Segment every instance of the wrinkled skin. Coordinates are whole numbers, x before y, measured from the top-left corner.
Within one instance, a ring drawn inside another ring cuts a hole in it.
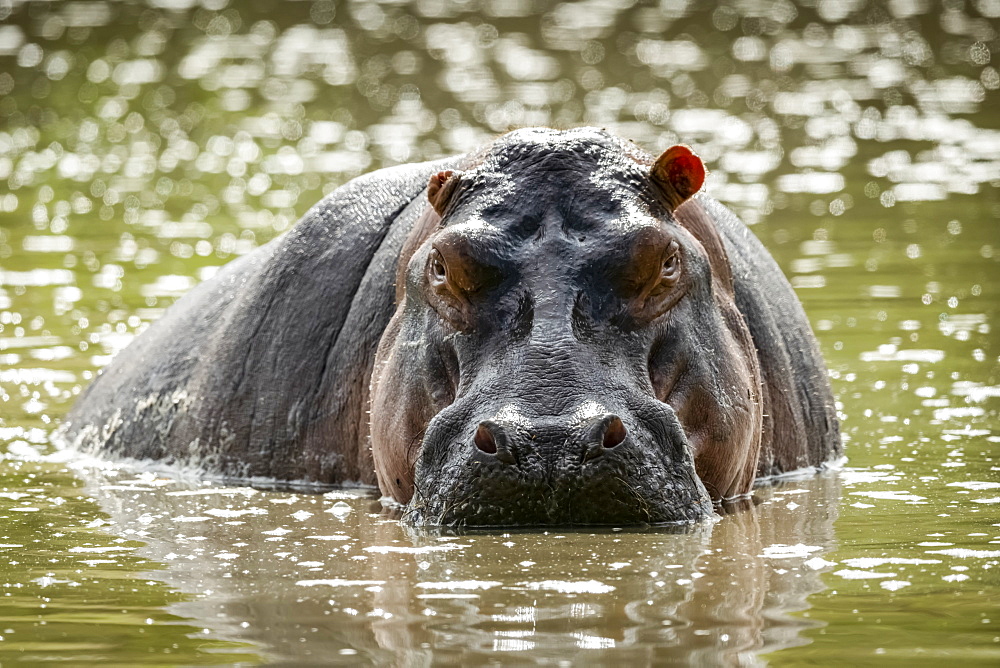
[[[672,522],[697,520],[711,513],[711,501],[748,494],[756,474],[761,432],[760,374],[750,333],[736,309],[729,275],[716,276],[710,254],[722,250],[717,236],[701,240],[672,215],[678,198],[668,177],[656,178],[650,163],[624,145],[600,134],[523,131],[506,136],[463,173],[439,177],[442,196],[416,235],[426,235],[400,272],[401,302],[381,341],[373,383],[372,447],[382,492],[411,507],[422,521],[471,525]]]
[[[672,147],[656,159],[598,129],[563,131],[539,129],[516,130],[470,156],[382,170],[340,187],[315,206],[291,232],[228,266],[182,299],[110,364],[72,409],[58,437],[74,447],[114,456],[163,460],[231,479],[265,478],[318,484],[375,483],[414,523],[476,526],[693,522],[713,514],[713,504],[745,497],[760,480],[805,467],[818,467],[841,453],[834,403],[816,342],[793,291],[759,241],[724,207],[699,191],[705,174],[700,160],[684,147]]]

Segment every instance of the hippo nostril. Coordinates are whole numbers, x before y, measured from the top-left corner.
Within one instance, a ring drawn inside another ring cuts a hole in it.
[[[589,428],[582,438],[583,452],[583,463],[602,456],[604,452],[616,447],[625,441],[627,437],[627,430],[621,419],[617,415],[607,414],[592,421]]]
[[[517,459],[514,448],[509,435],[503,427],[494,422],[487,420],[479,424],[473,439],[476,448],[482,452],[494,456],[499,462],[510,465],[517,465]]]
[[[608,422],[604,434],[602,443],[604,448],[613,448],[620,444],[625,440],[627,433],[625,426],[619,417],[613,416]]]
[[[491,430],[485,423],[481,423],[476,432],[474,438],[474,443],[478,449],[488,454],[496,454],[498,449],[495,438]]]

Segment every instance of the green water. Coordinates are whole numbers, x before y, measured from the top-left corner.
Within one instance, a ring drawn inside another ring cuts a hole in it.
[[[1000,376],[1000,2],[673,2],[512,0],[333,2],[151,0],[140,2],[0,2],[0,653],[0,664],[138,665],[378,663],[408,666],[480,663],[778,665],[996,665],[1000,660]],[[681,140],[695,147],[711,171],[705,188],[740,214],[772,251],[803,300],[830,367],[849,458],[842,471],[759,489],[757,506],[681,535],[635,531],[445,535],[416,534],[384,515],[366,491],[316,495],[222,487],[180,474],[82,460],[49,445],[48,435],[95,372],[178,297],[226,262],[279,235],[328,190],[372,168],[466,151],[511,126],[604,126],[654,152]]]

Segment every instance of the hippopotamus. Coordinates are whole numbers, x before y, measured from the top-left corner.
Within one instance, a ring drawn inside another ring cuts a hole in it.
[[[656,157],[602,130],[529,128],[511,132],[464,156],[383,169],[354,179],[323,198],[287,234],[230,263],[173,305],[109,364],[79,398],[61,427],[61,440],[77,448],[118,458],[162,460],[230,480],[271,480],[320,485],[376,484],[384,500],[415,524],[470,526],[692,523],[712,516],[721,504],[749,496],[757,483],[794,470],[820,467],[841,455],[838,420],[826,369],[802,306],[769,252],[733,213],[701,190],[706,169],[690,148],[675,145]]]

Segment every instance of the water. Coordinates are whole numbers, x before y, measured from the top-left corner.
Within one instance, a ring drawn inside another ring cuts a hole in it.
[[[609,663],[995,665],[1000,659],[1000,349],[995,331],[1000,310],[1000,2],[742,2],[738,4],[439,0],[387,3],[154,0],[147,3],[0,2],[0,540],[0,661],[186,665],[248,663]],[[376,167],[463,152],[514,125],[605,126],[654,152],[681,140],[695,147],[711,170],[706,189],[738,212],[770,248],[802,298],[830,367],[849,458],[842,471],[759,490],[757,505],[686,533],[558,531],[437,535],[401,527],[363,490],[322,494],[230,488],[180,475],[84,461],[51,448],[47,436],[94,373],[193,284],[287,229],[323,192]]]

